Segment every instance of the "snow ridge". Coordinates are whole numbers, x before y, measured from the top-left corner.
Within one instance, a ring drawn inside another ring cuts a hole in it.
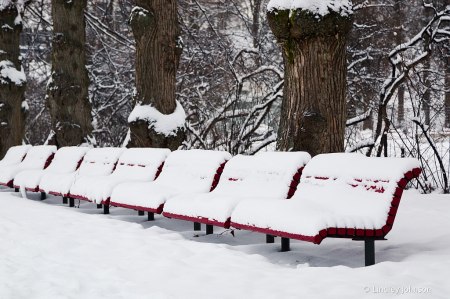
[[[0,65],[1,75],[0,79],[2,84],[10,84],[4,79],[8,79],[12,82],[17,86],[22,86],[25,82],[26,84],[26,78],[23,67],[21,65],[21,70],[19,71],[17,70],[12,62],[8,60],[2,60],[4,61],[0,61]]]
[[[143,105],[137,104],[129,116],[128,121],[129,123],[134,121],[143,120],[147,121],[149,125],[148,127],[149,129],[153,128],[157,132],[166,136],[176,136],[177,128],[184,128],[186,115],[184,110],[180,103],[176,101],[177,106],[174,112],[170,114],[166,115],[161,113],[155,108],[150,105]]]
[[[289,10],[294,11],[298,9],[307,10],[317,15],[324,16],[328,14],[333,11],[338,13],[345,17],[353,14],[352,5],[351,0],[271,0],[267,7],[267,12],[273,12],[276,10]]]

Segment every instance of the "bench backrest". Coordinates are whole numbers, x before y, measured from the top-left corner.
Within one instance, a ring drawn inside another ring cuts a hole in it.
[[[386,219],[393,206],[398,206],[402,191],[406,184],[405,176],[410,179],[420,173],[420,164],[417,159],[409,158],[383,158],[367,157],[361,154],[351,154],[338,153],[334,154],[324,154],[316,156],[310,161],[303,171],[302,179],[292,200],[305,200],[310,201],[329,212],[350,217],[359,217],[360,221],[365,223],[354,224],[358,227],[380,228],[386,223]]]
[[[88,151],[85,156],[80,166],[79,171],[79,175],[91,175],[95,176],[104,175],[110,175],[115,168],[121,154],[125,152],[127,148],[95,148]]]
[[[78,147],[72,146],[74,147],[63,147],[58,150],[55,155],[50,165],[47,170],[51,172],[64,173],[72,172],[76,170],[82,161],[86,153],[91,149],[87,147]]]
[[[0,162],[0,166],[16,165],[17,164],[21,163],[25,157],[27,153],[32,147],[31,145],[22,145],[20,146],[14,146],[9,148],[5,156]]]
[[[53,157],[57,150],[57,146],[42,145],[34,146],[28,150],[27,154],[25,158],[20,165],[21,167],[33,169],[45,169],[49,165],[53,158]]]
[[[200,150],[194,149],[192,150],[178,150],[171,153],[167,158],[164,164],[163,170],[155,182],[162,185],[169,186],[173,186],[185,193],[200,192],[206,192],[210,191],[215,176],[220,165],[229,160],[231,156],[228,152],[222,151]]]
[[[112,175],[115,176],[125,177],[131,179],[136,179],[140,181],[153,181],[160,173],[165,160],[171,151],[169,149],[151,148],[129,148],[120,157],[116,169]]]
[[[252,156],[238,155],[234,157],[226,164],[219,183],[217,187],[213,192],[218,195],[253,197],[257,197],[286,198],[292,195],[300,178],[302,168],[308,163],[311,158],[309,154],[305,152],[265,152]]]

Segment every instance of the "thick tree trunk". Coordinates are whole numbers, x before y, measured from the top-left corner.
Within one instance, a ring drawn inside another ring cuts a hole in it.
[[[87,141],[86,137],[92,133],[92,127],[91,106],[88,95],[89,82],[88,73],[86,69],[85,28],[84,10],[86,6],[86,0],[76,0],[72,1],[60,0],[52,0],[53,32],[52,57],[52,73],[50,81],[47,87],[47,103],[51,116],[51,120],[52,128],[55,133],[54,138],[51,142],[59,147],[66,146],[75,146]]]
[[[136,88],[134,99],[135,105],[149,105],[165,115],[173,113],[177,106],[175,98],[176,84],[176,75],[182,50],[182,44],[177,14],[177,0],[137,0],[131,15],[130,23],[136,42]],[[149,121],[140,119],[129,123],[131,132],[128,147],[167,147],[173,150],[177,149],[184,139],[184,129],[178,128],[174,134],[167,136],[156,131]]]
[[[287,10],[273,11],[268,13],[269,24],[278,42],[282,46],[285,69],[285,78],[284,93],[281,111],[281,120],[278,135],[277,146],[279,150],[307,151],[313,156],[323,153],[344,151],[344,138],[346,119],[346,52],[347,36],[352,27],[352,18],[342,16],[334,12],[328,14],[324,16],[318,16],[306,11],[298,10],[292,14]]]
[[[0,10],[0,69],[1,73],[0,78],[0,159],[2,159],[7,151],[11,146],[20,145],[25,135],[25,120],[28,113],[28,107],[25,102],[24,94],[26,86],[26,78],[21,63],[19,43],[20,35],[22,28],[21,18],[23,15],[23,7],[18,8],[14,2]],[[26,6],[29,1],[25,1]]]

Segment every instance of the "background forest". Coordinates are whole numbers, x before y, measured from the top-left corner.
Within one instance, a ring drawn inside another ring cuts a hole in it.
[[[421,159],[423,174],[417,186],[424,192],[449,192],[450,102],[450,28],[450,0],[427,2],[415,0],[394,1],[381,0],[377,1],[354,1],[355,21],[349,40],[347,57],[348,67],[346,151],[376,156],[411,156]],[[275,150],[280,112],[284,73],[281,51],[267,23],[265,15],[268,0],[239,1],[233,0],[178,0],[178,15],[182,31],[183,51],[177,76],[177,99],[183,106],[187,115],[187,138],[182,148],[224,149],[233,154],[253,154],[261,150]],[[133,5],[131,0],[112,0],[108,1],[89,1],[85,12],[88,68],[90,82],[89,95],[92,106],[94,144],[98,146],[122,146],[128,130],[127,118],[133,107],[133,87],[135,83],[135,42],[128,22]],[[26,125],[26,143],[43,144],[50,135],[50,115],[45,101],[47,84],[51,71],[52,27],[51,0],[35,0],[26,7],[21,42],[22,61],[27,77],[26,99],[29,107],[29,114]]]

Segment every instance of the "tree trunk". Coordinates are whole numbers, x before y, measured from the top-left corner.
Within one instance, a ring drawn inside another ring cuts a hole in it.
[[[397,0],[394,5],[395,12],[396,14],[394,20],[395,18],[395,22],[396,30],[395,29],[396,36],[396,46],[400,45],[403,41],[403,36],[402,23],[401,21],[403,17],[401,4],[401,0]],[[402,128],[404,121],[404,96],[405,90],[403,85],[400,85],[397,90],[397,97],[398,101],[397,106],[398,104],[397,118],[398,126]]]
[[[252,11],[253,17],[252,30],[253,42],[253,46],[254,48],[258,48],[259,44],[259,40],[258,35],[260,27],[260,22],[261,4],[262,0],[254,0],[253,3]]]
[[[445,103],[444,107],[445,111],[445,126],[446,128],[450,128],[450,91],[449,91],[445,93]],[[446,90],[450,90],[450,74],[447,74],[445,78],[445,86]],[[446,67],[449,68],[449,66]]]
[[[17,7],[15,3],[10,3],[9,5],[0,10],[0,69],[1,73],[0,78],[0,159],[2,159],[9,148],[12,146],[20,145],[25,135],[25,120],[28,114],[28,107],[25,101],[24,94],[26,86],[26,80],[21,61],[19,43],[22,26],[21,18],[23,14],[24,7]],[[24,5],[26,5],[30,2],[25,1]]]
[[[149,105],[165,115],[173,113],[177,106],[175,98],[176,84],[176,75],[182,50],[182,44],[177,14],[177,0],[136,0],[136,4],[131,14],[130,22],[136,42],[136,90],[134,96],[134,105]],[[140,119],[129,123],[131,139],[127,146],[134,147],[165,147],[175,150],[180,146],[185,136],[183,128],[178,128],[174,134],[167,136],[156,131],[152,123],[147,120]]]
[[[345,17],[332,11],[323,17],[304,10],[298,10],[291,12],[287,10],[279,11],[275,10],[267,13],[271,29],[283,49],[283,57],[285,69],[284,95],[281,110],[281,120],[278,133],[277,148],[284,151],[307,151],[313,156],[323,153],[344,151],[344,138],[346,119],[346,47],[348,34],[352,27],[353,17]]]
[[[55,133],[54,138],[51,142],[59,147],[66,146],[75,146],[85,142],[92,131],[92,127],[91,106],[88,95],[89,82],[88,73],[86,69],[85,30],[85,23],[84,12],[86,5],[86,0],[69,1],[63,0],[52,0],[53,32],[52,55],[52,71],[51,78],[47,86],[47,103],[50,112],[52,128]]]

